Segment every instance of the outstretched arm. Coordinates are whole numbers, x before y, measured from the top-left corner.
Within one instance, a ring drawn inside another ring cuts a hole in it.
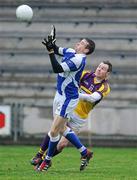
[[[53,48],[54,49],[54,53],[60,56],[64,56],[63,55],[59,53],[59,47],[55,44]]]
[[[59,73],[64,72],[63,68],[62,67],[58,62],[55,56],[54,51],[50,51],[49,54],[50,59],[51,63],[54,73]]]
[[[53,45],[54,53],[60,56],[61,56],[63,55],[59,53],[59,47],[55,44],[56,40],[56,29],[54,25],[51,26],[51,31],[49,37],[48,35],[48,39],[50,39],[50,41],[51,41]]]
[[[62,67],[58,62],[55,56],[54,49],[54,45],[52,40],[50,36],[48,36],[48,40],[46,39],[43,40],[42,43],[43,44],[45,45],[48,51],[51,63],[54,73],[59,73],[64,72],[64,71]]]
[[[100,100],[102,97],[100,93],[96,92],[92,93],[94,94],[87,94],[79,93],[79,99],[82,100],[83,100],[93,103]]]

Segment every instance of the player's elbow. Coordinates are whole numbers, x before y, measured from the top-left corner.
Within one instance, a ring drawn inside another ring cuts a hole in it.
[[[61,73],[65,71],[63,69],[60,65],[59,67],[53,68],[53,72],[56,73]]]
[[[60,73],[60,71],[56,69],[53,69],[53,72],[56,73]]]

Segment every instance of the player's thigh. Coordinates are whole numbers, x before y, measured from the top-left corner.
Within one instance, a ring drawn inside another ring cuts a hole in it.
[[[53,118],[55,115],[56,110],[60,107],[57,106],[60,106],[60,102],[61,96],[56,92],[53,102]]]

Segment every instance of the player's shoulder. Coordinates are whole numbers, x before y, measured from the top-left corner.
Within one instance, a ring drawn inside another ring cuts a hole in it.
[[[76,53],[75,56],[78,57],[86,57],[86,54],[80,54]]]
[[[108,81],[109,80],[104,80],[102,83],[102,94],[103,92],[105,96],[106,95],[109,94],[111,90],[110,85]]]
[[[77,52],[72,48],[65,48],[63,49],[64,53],[71,53],[75,54]]]
[[[75,60],[77,61],[81,61],[79,62],[83,61],[84,58],[85,60],[86,56],[85,54],[75,54]]]
[[[80,80],[81,78],[81,82],[86,80],[87,79],[92,78],[93,72],[92,72],[88,70],[84,70],[82,73]]]
[[[89,70],[84,70],[82,73],[82,77],[86,77],[90,75],[94,75],[92,74],[95,73]]]
[[[89,74],[91,72],[88,70],[83,70],[82,75],[83,77],[85,74]]]
[[[110,85],[108,80],[104,80],[103,84],[107,87],[110,88]]]
[[[85,67],[86,61],[85,62],[86,56],[83,55],[85,54],[78,54],[74,53],[73,55],[72,53],[72,57],[71,55],[68,57],[71,57],[71,60],[77,67],[80,67],[84,65]]]

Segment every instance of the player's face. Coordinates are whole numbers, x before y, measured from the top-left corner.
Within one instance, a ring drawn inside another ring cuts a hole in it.
[[[84,39],[83,39],[77,43],[76,44],[74,48],[76,52],[77,53],[82,54],[86,54],[89,50],[87,48],[88,42]]]
[[[100,79],[106,79],[107,78],[109,74],[108,69],[109,68],[107,64],[104,64],[103,62],[101,63],[100,63],[95,72],[96,77]]]

